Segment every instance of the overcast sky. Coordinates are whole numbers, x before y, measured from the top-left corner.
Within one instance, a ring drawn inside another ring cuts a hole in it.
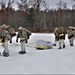
[[[57,4],[58,4],[60,0],[48,0],[44,0],[46,1],[49,8],[57,8]],[[72,8],[73,3],[74,4],[73,0],[61,0],[62,1],[67,3],[68,8]],[[17,4],[15,4],[14,7],[15,8],[17,9]],[[18,1],[19,1],[20,0],[18,0]]]
[[[60,0],[51,0],[46,0],[47,3],[50,8],[56,8],[58,3],[59,3]],[[61,0],[62,1],[67,3],[68,8],[71,8],[74,3],[73,0]]]

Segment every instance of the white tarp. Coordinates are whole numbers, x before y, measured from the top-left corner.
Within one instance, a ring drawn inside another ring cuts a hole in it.
[[[36,49],[52,49],[52,44],[53,43],[49,42],[43,40],[40,40],[36,41]]]

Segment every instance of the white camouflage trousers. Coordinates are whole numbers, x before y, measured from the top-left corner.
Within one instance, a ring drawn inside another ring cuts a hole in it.
[[[54,44],[57,44],[57,41],[55,40]]]
[[[5,40],[5,43],[4,41],[2,45],[4,49],[5,54],[6,53],[9,53],[8,46],[8,40]]]
[[[63,47],[61,46],[65,45],[65,43],[63,39],[59,39],[59,47]]]
[[[70,45],[73,45],[74,37],[73,37],[69,39]]]
[[[21,51],[26,51],[26,45],[25,41],[21,41]]]

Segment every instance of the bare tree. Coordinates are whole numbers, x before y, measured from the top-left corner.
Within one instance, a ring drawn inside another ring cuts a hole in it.
[[[63,5],[63,9],[67,9],[67,3],[64,2]]]
[[[45,9],[46,7],[46,1],[44,0],[31,0],[32,5],[31,3],[31,5],[36,9],[38,10],[36,11],[40,11],[40,9],[44,7]]]
[[[66,3],[61,0],[58,1],[60,2],[56,5],[58,5],[58,9],[66,9],[67,7],[67,3]]]
[[[62,0],[60,0],[58,4],[56,5],[58,5],[58,9],[62,9],[63,4]]]
[[[2,13],[3,18],[2,16],[3,23],[9,24],[7,23],[11,22],[7,19],[11,17],[9,16],[10,14],[13,15],[11,13],[13,5],[15,0],[7,0],[9,1],[5,0],[0,0],[0,5]]]
[[[6,4],[6,0],[0,0],[0,5],[2,10],[5,9],[6,5],[5,7]]]
[[[72,7],[72,10],[75,10],[75,0],[73,0],[73,4],[74,3]]]
[[[20,2],[17,2],[18,6],[20,10],[27,11],[28,8],[31,4],[31,0],[20,0]]]
[[[9,1],[5,0],[0,0],[0,3],[1,9],[5,9],[7,7],[11,8],[15,1],[16,0],[7,0]]]
[[[7,7],[10,8],[12,7],[15,1],[16,0],[8,0],[8,2]]]

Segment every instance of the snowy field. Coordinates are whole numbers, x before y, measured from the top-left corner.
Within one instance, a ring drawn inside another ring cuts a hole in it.
[[[33,33],[30,38],[26,47],[26,50],[27,54],[22,55],[18,54],[18,51],[22,50],[20,48],[20,41],[18,45],[15,45],[16,41],[15,43],[15,39],[16,37],[13,38],[13,43],[11,44],[9,44],[10,55],[11,56],[7,57],[0,56],[0,74],[75,74],[75,45],[74,43],[74,47],[70,47],[68,39],[66,38],[65,42],[66,44],[66,48],[64,49],[58,49],[58,44],[55,48],[54,46],[53,49],[43,50],[39,50],[35,49],[35,47],[36,41],[41,39],[45,41],[48,41],[54,43],[54,35],[52,34],[39,34],[39,33],[37,34]],[[0,43],[0,52],[3,52],[3,49]]]

